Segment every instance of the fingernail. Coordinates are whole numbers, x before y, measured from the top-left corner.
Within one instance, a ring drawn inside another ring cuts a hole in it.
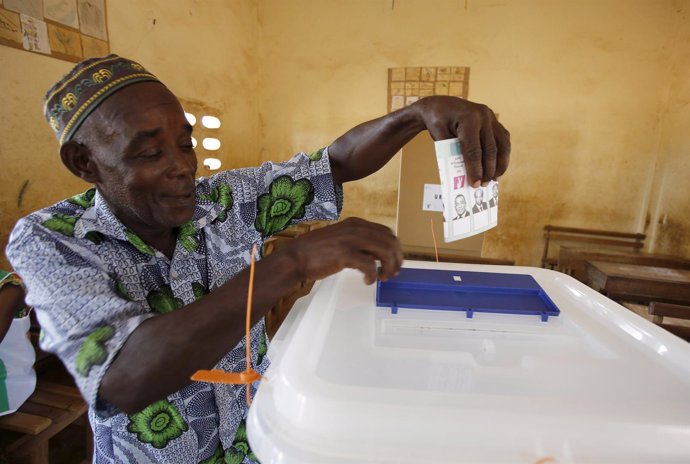
[[[481,186],[484,187],[488,186],[489,182],[487,181],[483,182],[482,181]]]
[[[472,185],[473,188],[477,188],[481,186],[481,182],[482,181],[479,180],[475,181]]]

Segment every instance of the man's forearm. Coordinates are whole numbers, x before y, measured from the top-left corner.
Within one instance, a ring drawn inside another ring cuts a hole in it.
[[[189,384],[191,375],[198,369],[211,369],[245,335],[246,304],[249,270],[246,269],[217,289],[200,300],[175,311],[146,320],[132,333],[103,378],[99,392],[102,398],[128,413],[133,413]],[[259,320],[276,302],[300,281],[301,277],[287,256],[275,252],[256,264],[255,282],[262,284],[256,286],[253,297],[252,324]]]
[[[329,148],[329,152],[334,180],[338,184],[359,179],[367,176],[378,170],[390,160],[404,145],[426,128],[413,107],[407,107],[388,115],[358,125],[334,141]]]
[[[433,96],[421,99],[409,106],[388,115],[357,126],[336,140],[329,148],[332,169],[334,180],[339,183],[355,180],[366,176],[378,170],[399,150],[417,134],[424,130],[428,130],[433,140],[442,140],[458,136],[470,184],[476,187],[500,176],[507,170],[510,152],[510,136],[507,130],[497,121],[494,113],[486,106],[455,97],[443,96]]]

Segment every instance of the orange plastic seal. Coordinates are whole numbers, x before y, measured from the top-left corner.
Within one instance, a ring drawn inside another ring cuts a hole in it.
[[[237,385],[244,384],[246,387],[246,397],[247,405],[251,405],[251,398],[250,387],[251,383],[262,379],[261,375],[251,368],[251,345],[250,341],[251,321],[251,313],[253,289],[255,264],[256,246],[255,244],[252,249],[250,267],[250,271],[247,302],[246,317],[246,364],[247,368],[241,372],[228,372],[216,369],[212,370],[198,370],[192,375],[191,380],[213,383],[235,384]]]

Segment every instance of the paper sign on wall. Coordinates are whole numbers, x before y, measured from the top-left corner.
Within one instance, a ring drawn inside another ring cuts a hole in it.
[[[427,211],[433,211],[442,212],[443,210],[442,192],[441,185],[437,184],[424,184],[424,189],[422,210]]]

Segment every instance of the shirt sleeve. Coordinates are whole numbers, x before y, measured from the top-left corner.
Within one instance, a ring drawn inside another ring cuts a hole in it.
[[[87,403],[101,416],[109,416],[119,412],[116,408],[99,400],[98,391],[103,376],[131,333],[147,318],[154,315],[138,304],[128,299],[126,294],[119,290],[116,279],[107,272],[96,255],[86,246],[80,246],[79,241],[47,230],[38,224],[30,216],[19,222],[13,231],[6,252],[14,268],[22,278],[27,288],[27,303],[35,309],[42,332],[39,342],[42,349],[58,356],[74,378]]]
[[[296,223],[315,220],[337,220],[342,210],[343,202],[343,191],[340,185],[334,184],[327,147],[309,154],[299,153],[282,163],[267,162],[255,168],[246,168],[221,172],[208,179],[211,191],[224,184],[229,185],[232,191],[232,197],[240,216],[247,224],[251,223],[264,239]]]

